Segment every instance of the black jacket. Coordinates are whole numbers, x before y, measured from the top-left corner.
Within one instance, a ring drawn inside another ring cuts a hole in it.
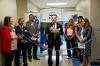
[[[28,38],[28,34],[29,35],[27,27],[24,26],[21,30],[20,26],[16,26],[15,29],[16,35],[20,35],[22,38],[23,39],[18,39],[18,44],[23,42],[20,41],[23,40],[27,41],[26,37],[27,38]],[[23,35],[24,35],[24,36],[23,37]]]
[[[54,32],[53,34],[50,30],[51,26],[53,26],[53,24],[51,23],[47,25],[45,32],[48,36],[47,44],[48,43],[49,44],[54,44],[52,43],[57,42],[55,43],[61,45],[61,40],[60,35],[64,34],[63,33],[63,29],[61,25],[57,23],[57,29],[60,28],[60,30],[59,35],[58,33],[55,39],[54,36]]]

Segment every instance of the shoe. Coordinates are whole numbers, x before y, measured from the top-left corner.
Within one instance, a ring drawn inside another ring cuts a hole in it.
[[[35,60],[41,60],[38,58],[32,58]]]
[[[67,57],[67,59],[71,59],[71,57]]]
[[[82,64],[79,66],[87,66],[83,64]]]
[[[47,66],[51,66],[53,65],[49,65]]]
[[[89,66],[91,66],[91,64],[86,65]]]
[[[58,66],[60,65],[55,65]]]
[[[52,64],[47,65],[50,66],[52,66]]]
[[[43,51],[40,51],[40,53],[43,53]]]
[[[32,62],[32,59],[29,59],[29,62]]]
[[[26,64],[23,64],[23,66],[28,66],[28,63],[24,63]]]

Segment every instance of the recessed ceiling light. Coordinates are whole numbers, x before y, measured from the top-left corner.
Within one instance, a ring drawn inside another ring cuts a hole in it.
[[[59,5],[57,6],[62,5],[67,5],[67,3],[48,3],[46,4],[50,6],[54,6]]]

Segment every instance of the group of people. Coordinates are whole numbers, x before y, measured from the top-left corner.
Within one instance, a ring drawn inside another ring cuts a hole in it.
[[[19,18],[18,21],[18,25],[16,26],[11,25],[13,24],[13,23],[12,19],[13,20],[11,16],[6,16],[4,19],[4,25],[1,27],[0,32],[0,40],[1,38],[0,45],[0,49],[3,55],[4,55],[5,61],[5,66],[12,66],[12,62],[14,59],[15,63],[15,66],[20,66],[20,57],[22,54],[23,58],[23,66],[28,66],[27,60],[27,56],[28,54],[28,58],[29,62],[32,62],[32,59],[36,60],[40,60],[37,56],[37,51],[38,47],[35,43],[39,44],[38,43],[39,31],[38,24],[35,20],[35,19],[34,15],[30,14],[29,17],[29,21],[26,22],[26,26],[24,26],[24,20],[23,18]],[[32,48],[33,50],[33,55],[32,52]],[[29,41],[30,39],[31,41],[31,42]]]
[[[66,41],[67,45],[66,43],[68,50],[67,49],[68,57],[69,58],[73,57],[74,58],[78,58],[80,60],[81,64],[81,66],[87,66],[85,65],[91,66],[90,60],[92,59],[90,59],[91,55],[91,41],[90,40],[92,36],[91,37],[92,33],[92,28],[90,24],[88,19],[87,18],[83,18],[83,16],[79,16],[78,18],[78,22],[75,26],[74,24],[74,20],[72,19],[71,18],[65,27],[65,32],[64,33]],[[72,51],[73,49],[72,55],[71,52],[69,49],[70,49],[73,48]],[[83,47],[80,47],[81,46]]]
[[[63,31],[63,27],[57,21],[57,15],[53,14],[51,17],[52,22],[47,25],[45,30],[45,34],[47,38],[48,52],[48,65],[51,66],[52,66],[53,62],[52,59],[52,55],[53,47],[55,47],[56,53],[56,66],[59,66],[59,58],[60,52],[59,54],[60,47],[62,44],[60,36],[63,35],[65,36],[67,49],[68,57],[69,58],[73,57],[75,58],[82,59],[81,62],[82,62],[82,66],[86,65],[91,66],[90,62],[91,52],[91,41],[87,42],[87,41],[91,39],[92,29],[88,19],[86,19],[81,16],[78,17],[78,22],[75,26],[74,24],[74,20],[72,19],[71,18],[67,24],[66,24],[64,32]],[[22,51],[23,61],[23,66],[28,66],[27,60],[27,56],[28,54],[28,59],[30,63],[32,60],[32,59],[37,60],[41,60],[37,57],[38,43],[39,33],[40,29],[37,22],[36,23],[34,15],[30,14],[29,17],[29,21],[26,22],[25,27],[24,24],[24,20],[23,18],[19,18],[18,20],[18,24],[17,26],[13,26],[12,23],[12,17],[8,16],[7,15],[4,19],[4,24],[1,28],[0,30],[1,40],[0,49],[5,58],[5,66],[12,66],[12,61],[15,60],[15,66],[20,66],[20,58],[21,54],[20,54]],[[78,48],[78,43],[83,44],[85,43],[85,48]],[[68,49],[71,49],[71,47],[75,49],[73,49],[73,53],[71,55],[71,51]],[[75,46],[77,48],[74,48]],[[33,54],[32,52],[33,49]]]

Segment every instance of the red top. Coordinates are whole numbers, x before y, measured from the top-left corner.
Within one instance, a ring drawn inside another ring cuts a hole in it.
[[[0,51],[1,49],[1,28],[0,30]]]
[[[4,52],[11,52],[11,45],[12,37],[11,37],[9,28],[7,26],[3,26],[1,29],[1,51]]]

